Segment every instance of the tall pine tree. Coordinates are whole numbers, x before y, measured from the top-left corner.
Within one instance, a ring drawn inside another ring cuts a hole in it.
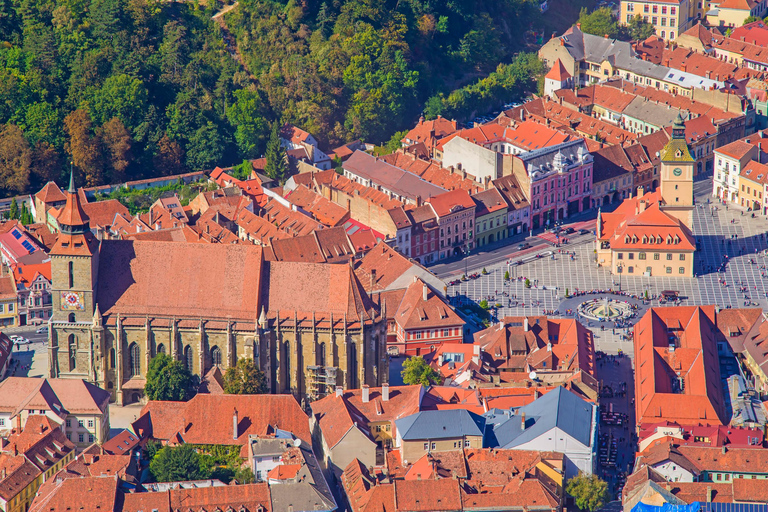
[[[266,154],[265,174],[271,178],[277,180],[282,185],[287,178],[287,157],[285,149],[281,146],[279,132],[279,121],[273,123],[269,139],[267,143]]]

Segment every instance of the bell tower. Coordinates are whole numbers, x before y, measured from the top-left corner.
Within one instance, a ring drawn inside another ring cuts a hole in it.
[[[692,224],[692,211],[694,206],[693,197],[693,178],[695,161],[689,149],[685,136],[685,128],[682,116],[679,114],[673,126],[671,138],[661,152],[660,177],[661,209],[667,213],[679,219],[691,230]]]
[[[94,299],[98,265],[98,242],[90,230],[88,217],[83,209],[71,174],[66,202],[57,219],[60,234],[50,253],[52,280],[52,315],[49,333],[50,371],[52,377],[66,377],[83,378],[90,381],[94,380],[94,361],[91,352],[91,331],[95,310]]]

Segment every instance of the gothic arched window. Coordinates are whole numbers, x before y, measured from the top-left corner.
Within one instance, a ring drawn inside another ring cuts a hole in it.
[[[130,377],[139,376],[140,374],[140,350],[139,346],[135,343],[131,343],[129,347],[129,367]]]
[[[163,345],[162,343],[157,346],[157,354],[166,354],[166,350],[164,344]]]
[[[190,373],[193,373],[193,363],[192,350],[190,346],[186,345],[183,352],[184,362],[185,366],[186,366]]]
[[[221,351],[217,346],[213,346],[215,347],[212,347],[210,353],[211,353],[211,357],[212,365],[215,366],[221,366],[222,362],[222,356]]]

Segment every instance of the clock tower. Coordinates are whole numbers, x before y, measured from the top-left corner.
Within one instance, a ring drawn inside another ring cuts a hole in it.
[[[94,342],[98,346],[100,340],[94,339],[92,326],[96,309],[94,299],[99,243],[90,230],[89,219],[83,208],[71,176],[65,205],[57,217],[59,232],[56,243],[50,252],[52,280],[52,315],[49,332],[50,377],[62,377],[81,378],[91,382],[97,382],[96,375],[97,364],[92,349]]]
[[[693,195],[693,177],[695,161],[690,151],[685,138],[685,126],[682,118],[679,114],[673,126],[671,138],[661,152],[660,177],[661,209],[667,213],[679,219],[691,230],[692,225]]]

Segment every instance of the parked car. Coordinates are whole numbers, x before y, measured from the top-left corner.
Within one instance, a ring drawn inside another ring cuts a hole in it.
[[[518,245],[518,250],[522,250],[530,248],[531,246],[529,243],[525,242]]]
[[[575,232],[575,229],[571,227],[567,227],[564,231],[565,234],[570,234]]]
[[[583,235],[591,233],[591,231],[587,229],[580,229],[579,232],[579,234]]]
[[[48,326],[42,326],[36,330],[36,333],[39,334],[47,334],[49,330]]]

